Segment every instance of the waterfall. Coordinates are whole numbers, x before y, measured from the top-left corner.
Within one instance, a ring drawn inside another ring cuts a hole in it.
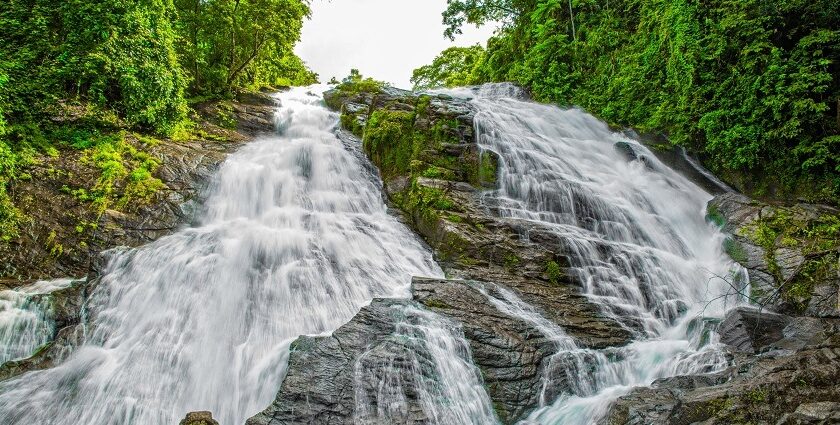
[[[494,152],[500,157],[499,189],[485,194],[486,202],[502,216],[539,225],[557,234],[562,242],[559,251],[571,263],[567,272],[602,312],[636,334],[636,341],[625,347],[597,350],[582,348],[561,329],[544,319],[510,292],[500,291],[501,297],[487,296],[501,311],[527,321],[556,344],[557,352],[550,360],[543,377],[543,404],[524,422],[551,424],[592,424],[605,413],[611,401],[637,386],[649,384],[660,377],[717,371],[726,366],[728,361],[713,333],[714,321],[742,300],[741,271],[722,251],[723,234],[704,220],[705,205],[712,196],[660,162],[646,147],[609,129],[606,124],[578,109],[565,109],[521,100],[521,91],[508,84],[446,91],[451,95],[470,98],[478,111],[474,122],[480,148]]]
[[[326,334],[338,328],[374,297],[407,297],[411,276],[442,276],[430,253],[407,228],[386,212],[378,181],[352,146],[346,146],[333,134],[339,117],[322,106],[319,94],[304,88],[278,94],[277,135],[252,142],[225,160],[209,190],[206,205],[197,224],[141,248],[114,253],[87,304],[90,326],[86,341],[67,360],[52,369],[31,372],[0,384],[0,416],[5,424],[113,424],[172,425],[190,411],[210,409],[221,424],[239,424],[271,402],[282,380],[290,342],[302,334]]]
[[[74,279],[60,279],[48,281],[38,281],[32,284],[10,290],[0,290],[0,364],[13,360],[17,360],[28,357],[40,347],[47,343],[56,331],[49,297],[52,292],[66,288],[72,283]]]

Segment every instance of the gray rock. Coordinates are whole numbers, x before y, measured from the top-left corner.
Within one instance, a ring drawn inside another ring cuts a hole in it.
[[[780,340],[784,337],[783,331],[791,319],[785,316],[752,308],[740,307],[729,312],[719,326],[718,331],[721,342],[729,345],[738,350],[752,353],[759,352],[770,345]]]
[[[542,372],[546,366],[548,358],[556,352],[554,344],[530,324],[519,318],[507,316],[495,307],[481,291],[494,292],[496,285],[485,282],[415,278],[412,283],[412,293],[415,299],[434,311],[457,320],[462,325],[465,337],[469,341],[475,364],[481,368],[488,391],[495,404],[497,414],[506,423],[512,423],[521,418],[538,404],[540,393]]]
[[[794,413],[785,415],[776,425],[827,425],[840,423],[840,402],[817,402],[815,403],[804,403],[798,406]]]
[[[211,412],[205,411],[201,411],[199,412],[191,412],[186,415],[185,418],[180,421],[179,425],[220,425],[217,421],[213,419]]]
[[[460,406],[454,405],[443,386],[451,385],[437,368],[430,341],[423,334],[423,328],[442,326],[455,333],[461,332],[456,325],[420,309],[416,303],[406,300],[390,300],[378,299],[362,309],[352,320],[327,337],[301,337],[293,343],[286,376],[273,404],[247,421],[247,425],[269,425],[299,423],[362,424],[449,423],[457,416],[451,412]],[[483,414],[493,416],[488,399]],[[467,350],[449,354],[455,356],[470,356]],[[474,377],[480,384],[480,378],[476,369]]]
[[[840,342],[837,324],[833,323],[813,338],[814,345],[805,344],[803,349],[785,354],[756,356],[744,354],[736,355],[737,365],[713,375],[694,377],[677,377],[655,382],[652,387],[635,389],[612,404],[606,416],[599,421],[599,425],[643,424],[647,425],[700,423],[709,425],[741,423],[780,424],[837,423],[831,415],[828,420],[818,419],[834,409],[836,400],[840,400]],[[795,413],[804,404],[815,404],[801,408],[802,417]],[[799,331],[785,330],[794,334]]]

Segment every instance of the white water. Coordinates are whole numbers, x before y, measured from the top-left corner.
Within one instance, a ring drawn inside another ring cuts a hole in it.
[[[48,342],[56,331],[51,309],[49,294],[57,290],[66,288],[72,283],[74,279],[60,279],[48,281],[40,281],[12,290],[6,290],[0,291],[0,364],[12,360],[17,360],[28,357],[37,349]]]
[[[282,379],[290,342],[301,334],[329,333],[345,322],[374,297],[407,297],[411,276],[442,276],[430,253],[409,230],[386,213],[377,182],[354,153],[332,134],[339,117],[320,106],[320,98],[301,88],[279,95],[278,125],[282,134],[253,142],[226,160],[210,192],[201,223],[139,249],[116,253],[87,306],[92,322],[88,339],[66,362],[52,369],[29,373],[0,384],[0,416],[5,424],[104,424],[172,425],[190,411],[210,410],[222,425],[239,424],[271,403]]]
[[[501,310],[531,323],[556,344],[558,350],[544,376],[543,396],[552,384],[566,385],[554,399],[543,399],[543,405],[525,422],[547,424],[591,424],[604,414],[612,401],[635,386],[651,384],[655,379],[676,375],[711,372],[726,367],[726,359],[714,337],[703,339],[702,319],[719,317],[741,300],[730,283],[737,284],[741,272],[722,251],[723,234],[704,220],[704,209],[710,195],[657,160],[645,147],[612,131],[592,116],[575,109],[564,109],[517,100],[517,89],[509,85],[489,85],[481,88],[449,91],[453,96],[470,97],[479,111],[475,120],[479,145],[500,155],[500,189],[486,195],[488,204],[496,207],[502,216],[538,223],[562,237],[561,251],[571,262],[570,274],[582,286],[584,293],[608,315],[636,334],[636,341],[625,347],[600,351],[581,348],[558,327],[547,321],[513,295],[502,291],[503,299],[489,298]],[[616,142],[630,143],[636,152],[645,156],[645,161],[629,162],[613,148]]]
[[[374,357],[370,351],[362,355],[357,361],[354,374],[356,411],[354,419],[356,424],[413,423],[407,400],[414,398],[419,404],[427,423],[440,425],[461,424],[492,424],[497,422],[490,399],[483,385],[480,372],[472,362],[471,351],[460,327],[452,321],[434,313],[411,306],[399,306],[399,317],[393,337],[395,350],[386,358]],[[375,400],[364,389],[368,387],[377,388]]]

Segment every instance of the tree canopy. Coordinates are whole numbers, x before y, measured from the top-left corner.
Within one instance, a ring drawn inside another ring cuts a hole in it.
[[[538,100],[582,107],[613,124],[666,133],[674,143],[685,145],[697,152],[714,171],[756,195],[802,196],[837,203],[840,193],[840,0],[708,0],[450,0],[442,16],[448,37],[458,33],[463,23],[501,22],[501,27],[472,71],[468,83],[511,81],[527,86]],[[430,66],[444,75],[437,79],[446,81],[446,54]],[[421,74],[436,74],[434,69],[422,68]]]
[[[0,170],[0,238],[9,239],[19,213],[9,199],[7,188],[20,174],[21,164],[26,163],[38,152],[54,154],[74,134],[100,135],[126,129],[170,136],[187,123],[188,97],[204,99],[227,97],[236,88],[308,84],[318,79],[292,51],[299,38],[303,20],[309,16],[309,0],[7,0],[0,4]],[[90,142],[69,144],[89,147]],[[100,137],[104,142],[116,138]]]
[[[468,47],[452,47],[443,51],[430,65],[426,65],[414,70],[411,79],[415,90],[421,90],[438,87],[454,87],[469,84],[471,80],[473,69],[484,53],[484,48],[479,45]]]

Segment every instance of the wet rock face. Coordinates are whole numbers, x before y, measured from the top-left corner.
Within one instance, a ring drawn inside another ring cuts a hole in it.
[[[248,425],[260,425],[298,423],[323,423],[348,424],[353,423],[355,407],[355,395],[353,382],[355,362],[367,351],[369,345],[374,345],[372,351],[382,353],[375,346],[386,343],[385,339],[395,331],[395,323],[391,317],[390,307],[403,302],[397,301],[376,301],[364,308],[349,322],[340,328],[330,337],[301,337],[292,344],[287,374],[273,405],[246,421]]]
[[[493,204],[482,196],[483,189],[495,188],[498,160],[492,152],[482,152],[474,140],[473,122],[476,111],[468,101],[443,95],[422,95],[391,88],[369,91],[335,90],[324,93],[327,105],[342,112],[342,126],[354,134],[340,133],[351,144],[362,142],[363,151],[379,169],[387,199],[404,216],[405,220],[434,250],[436,259],[452,278],[493,282],[512,289],[526,302],[541,308],[549,318],[562,326],[584,346],[596,348],[625,344],[633,337],[629,331],[601,314],[580,292],[577,284],[563,270],[568,264],[564,245],[554,233],[531,222],[501,218]],[[398,127],[401,132],[387,132]]]
[[[326,104],[342,112],[339,136],[351,150],[359,149],[378,169],[389,206],[430,245],[450,279],[414,279],[412,286],[413,301],[375,301],[329,338],[301,337],[293,346],[286,377],[273,405],[248,421],[252,425],[291,423],[428,423],[429,408],[416,400],[423,387],[407,364],[424,350],[406,350],[406,345],[393,337],[399,326],[393,309],[414,305],[456,324],[468,346],[469,363],[480,369],[484,387],[492,402],[495,417],[505,423],[515,423],[539,405],[545,375],[557,347],[532,324],[503,312],[489,299],[500,290],[509,291],[553,323],[559,325],[583,347],[598,348],[623,345],[633,339],[630,331],[601,314],[563,270],[568,264],[563,245],[554,233],[531,222],[501,218],[495,207],[481,196],[483,190],[495,187],[498,159],[492,153],[482,152],[474,141],[473,122],[475,111],[469,102],[442,95],[419,95],[387,87],[368,91],[336,90],[325,93]],[[401,382],[399,409],[391,407],[382,397],[382,388],[395,381]],[[558,376],[548,393],[557,395],[571,385]],[[438,423],[460,423],[458,419],[442,420]],[[391,371],[376,366],[385,363],[391,365]]]
[[[767,321],[782,326],[781,332],[777,332],[778,326],[772,326],[770,336],[764,335],[765,340],[738,340],[746,346],[762,345],[763,355],[757,357],[750,352],[735,353],[735,366],[719,373],[703,376],[674,377],[657,381],[649,388],[637,388],[614,403],[600,425],[639,424],[688,424],[692,423],[715,424],[750,423],[793,424],[833,424],[838,411],[832,411],[840,397],[840,386],[836,385],[840,377],[840,319],[793,318],[772,315]],[[745,324],[758,319],[757,314],[734,311],[726,320]],[[722,330],[721,339],[728,333]]]
[[[434,408],[423,404],[424,382],[442,378],[430,366],[434,361],[423,344],[411,341],[415,335],[405,329],[406,324],[421,323],[423,318],[414,317],[411,309],[423,307],[444,324],[451,327],[468,345],[468,356],[464,359],[477,367],[497,419],[504,423],[513,423],[522,419],[539,404],[546,376],[550,375],[551,360],[558,347],[531,323],[503,311],[490,298],[501,299],[499,291],[508,289],[489,282],[439,279],[414,278],[412,285],[413,300],[375,300],[330,337],[301,337],[292,346],[287,375],[273,404],[267,409],[249,420],[248,425],[295,423],[431,423],[430,412]],[[544,389],[551,394],[569,391],[574,384],[553,375],[551,387]],[[445,396],[434,397],[448,406]],[[449,423],[436,416],[438,423]]]
[[[714,198],[708,205],[708,218],[732,236],[723,246],[731,257],[748,270],[752,289],[750,294],[756,303],[780,313],[821,317],[840,317],[840,235],[837,231],[837,224],[840,220],[840,211],[830,207],[810,204],[798,204],[791,206],[772,205],[756,201],[739,194],[727,193]]]
[[[80,345],[84,342],[85,334],[85,327],[92,322],[92,318],[83,316],[84,305],[97,287],[100,281],[100,277],[112,255],[125,247],[102,252],[92,260],[91,269],[86,278],[74,281],[67,287],[50,293],[37,296],[46,298],[49,302],[56,331],[49,342],[40,348],[28,358],[3,363],[0,367],[0,381],[14,377],[30,371],[50,368],[56,366],[64,360]]]
[[[217,421],[213,419],[211,412],[205,411],[199,412],[191,412],[187,414],[183,420],[178,425],[220,425]]]
[[[496,412],[504,423],[511,423],[521,418],[539,402],[542,372],[545,368],[548,358],[556,352],[556,346],[530,324],[520,319],[506,315],[488,301],[487,295],[481,293],[480,289],[493,293],[495,285],[481,282],[414,278],[412,285],[413,297],[433,311],[455,319],[463,326],[464,335],[469,342],[475,364],[481,369],[489,395],[495,401]]]
[[[459,326],[420,310],[413,301],[377,299],[363,309],[349,322],[328,337],[301,337],[293,343],[286,377],[273,404],[247,421],[248,425],[307,423],[355,424],[459,423],[459,417],[451,413],[451,394],[446,393],[436,381],[463,378],[456,376],[442,376],[431,353],[438,341],[433,336],[424,334],[424,329],[431,324],[443,327],[450,331],[448,343],[457,343],[462,338]],[[454,357],[469,355],[465,346],[449,354]],[[474,370],[470,377],[480,386],[480,376]],[[484,415],[491,415],[489,399],[486,401]]]
[[[70,354],[76,345],[82,341],[83,335],[81,324],[82,318],[82,307],[88,295],[90,286],[87,280],[73,281],[67,288],[60,289],[47,294],[36,295],[35,297],[44,298],[49,306],[56,329],[55,334],[50,336],[50,342],[41,347],[29,357],[24,359],[8,361],[0,365],[0,381],[16,376],[29,371],[48,368],[58,364]]]
[[[741,351],[752,353],[759,352],[764,348],[780,340],[784,337],[783,331],[789,322],[789,318],[785,316],[768,312],[762,312],[757,309],[741,307],[730,311],[718,328],[721,342]]]

